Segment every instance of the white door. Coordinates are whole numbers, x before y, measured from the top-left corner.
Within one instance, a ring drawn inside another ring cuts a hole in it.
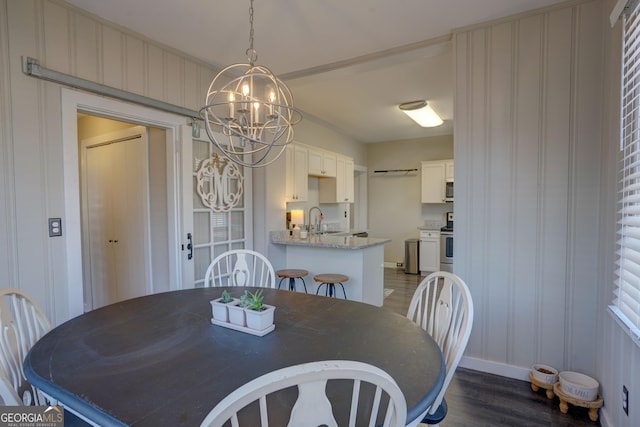
[[[100,136],[82,141],[83,169],[83,200],[84,210],[83,219],[85,255],[83,260],[85,296],[85,310],[95,309],[108,304],[153,292],[150,271],[151,261],[150,257],[149,228],[148,144],[145,127],[138,126],[127,130]]]

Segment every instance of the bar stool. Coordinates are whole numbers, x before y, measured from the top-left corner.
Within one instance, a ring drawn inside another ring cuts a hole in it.
[[[318,294],[320,289],[323,285],[326,285],[325,296],[328,294],[329,297],[333,297],[336,296],[335,288],[335,284],[339,284],[342,288],[344,297],[344,299],[347,299],[345,289],[342,283],[349,280],[348,276],[340,274],[319,274],[314,276],[314,281],[320,283],[317,289],[316,294]]]
[[[296,291],[296,286],[295,279],[299,279],[302,281],[304,288],[306,294],[307,292],[306,284],[303,278],[304,277],[308,276],[309,272],[303,269],[284,269],[282,270],[277,270],[276,275],[281,278],[278,284],[278,289],[280,289],[280,286],[283,280],[287,278],[289,279],[289,291]]]

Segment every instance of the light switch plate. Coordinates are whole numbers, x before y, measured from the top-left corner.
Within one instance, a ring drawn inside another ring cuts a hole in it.
[[[49,237],[55,237],[62,236],[62,227],[61,218],[49,218],[48,221],[49,233]]]

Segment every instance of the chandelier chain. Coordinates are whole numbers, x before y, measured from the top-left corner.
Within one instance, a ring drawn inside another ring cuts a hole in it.
[[[213,79],[206,94],[205,103],[200,111],[208,138],[227,159],[245,167],[261,167],[270,164],[280,157],[287,145],[293,142],[293,128],[302,118],[301,112],[293,106],[293,98],[288,87],[281,81],[266,67],[255,65],[257,54],[254,48],[254,0],[250,0],[249,14],[250,18],[249,46],[246,51],[249,63],[229,65],[220,71]]]
[[[249,10],[250,24],[249,43],[249,47],[246,52],[249,62],[252,66],[255,65],[255,61],[257,60],[257,53],[254,47],[254,13],[253,0],[250,0],[250,6]]]

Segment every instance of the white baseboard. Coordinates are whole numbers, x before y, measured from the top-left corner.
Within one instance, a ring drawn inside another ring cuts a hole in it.
[[[384,262],[383,265],[384,268],[400,269],[404,269],[404,267],[399,267],[398,268],[397,263],[393,262]]]
[[[611,421],[607,411],[607,407],[603,406],[599,411],[599,420],[602,427],[615,427],[615,426]]]
[[[480,359],[463,356],[459,364],[459,366],[477,371],[484,372],[506,377],[525,381],[529,381],[528,376],[530,369]]]
[[[528,376],[530,369],[475,358],[463,356],[458,366],[474,370],[493,374],[509,378],[521,380],[529,382]],[[600,423],[602,427],[614,427],[607,412],[606,406],[600,409],[599,416]]]

